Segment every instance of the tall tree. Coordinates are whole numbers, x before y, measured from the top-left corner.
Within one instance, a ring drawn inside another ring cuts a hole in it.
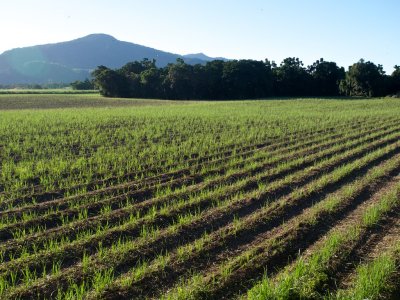
[[[341,81],[340,85],[340,89],[341,93],[350,96],[358,96],[369,97],[380,96],[384,95],[387,90],[385,87],[385,80],[383,68],[381,65],[376,65],[368,60],[366,63],[364,59],[360,59],[359,61],[351,66],[346,74],[345,79]]]
[[[225,62],[221,60],[211,61],[206,63],[204,70],[204,75],[202,82],[204,86],[202,94],[203,94],[203,98],[208,99],[225,99],[225,91],[223,86],[222,79]]]
[[[99,90],[102,95],[108,97],[129,97],[130,95],[129,90],[129,86],[127,78],[118,72],[110,69],[104,66],[100,66],[95,70],[93,71],[92,75],[94,78],[94,84]]]
[[[226,98],[234,99],[257,98],[266,97],[272,95],[272,75],[271,70],[268,65],[261,61],[249,60],[236,60],[232,61],[229,61],[224,64],[222,79]]]
[[[395,64],[394,69],[395,69],[391,75],[391,79],[390,77],[391,83],[390,92],[393,94],[398,94],[396,95],[400,96],[400,66],[396,65]]]
[[[339,84],[341,80],[345,78],[345,71],[343,67],[339,68],[335,62],[330,62],[324,61],[322,57],[320,60],[318,60],[308,67],[308,71],[312,77],[313,81],[312,86],[312,94],[318,96],[335,96],[339,95]]]
[[[154,65],[153,67],[146,69],[140,73],[140,81],[142,93],[142,97],[149,98],[161,98],[164,96],[162,92],[162,80],[160,70]]]
[[[192,99],[193,93],[193,66],[187,64],[180,58],[178,58],[175,64],[171,64],[167,65],[167,69],[166,76],[164,82],[169,98],[176,99]]]
[[[310,75],[304,67],[302,61],[298,58],[290,57],[283,60],[279,67],[273,69],[275,77],[275,94],[278,96],[306,96],[312,94],[312,90],[311,85],[312,81]]]

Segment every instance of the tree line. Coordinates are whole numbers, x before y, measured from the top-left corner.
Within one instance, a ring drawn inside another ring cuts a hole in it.
[[[67,83],[48,83],[44,84],[30,83],[17,83],[15,84],[0,84],[0,90],[3,89],[32,89],[36,90],[45,89],[59,89],[66,88],[71,86],[71,84]]]
[[[174,99],[251,99],[270,97],[290,97],[311,96],[320,97],[351,96],[374,97],[395,94],[400,92],[400,66],[395,66],[394,72],[390,75],[386,75],[381,65],[377,65],[369,61],[360,60],[349,67],[347,71],[335,63],[319,59],[311,65],[306,67],[299,58],[290,57],[283,60],[279,66],[272,61],[240,60],[234,60],[228,61],[216,60],[201,64],[191,65],[186,63],[181,59],[162,68],[156,67],[156,61],[145,59],[141,61],[130,62],[118,69],[111,69],[101,65],[92,72],[94,85],[99,89],[101,94],[108,97],[124,97]]]

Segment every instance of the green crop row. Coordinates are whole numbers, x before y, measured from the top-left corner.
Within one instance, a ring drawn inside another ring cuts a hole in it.
[[[393,190],[380,200],[377,196],[399,173],[400,106],[398,101],[385,99],[342,101],[344,100],[301,100],[217,102],[142,102],[122,107],[31,110],[0,110],[0,299],[32,298],[84,299],[135,298],[196,299],[246,296],[258,298],[323,297],[339,298],[376,297],[394,290],[398,264],[398,252],[394,246],[374,260],[364,262],[357,268],[347,290],[329,286],[353,249],[398,206]],[[359,224],[349,224],[349,230],[335,227],[354,212],[358,215]],[[304,250],[309,248],[312,254],[296,257]],[[370,202],[372,206],[362,210]]]

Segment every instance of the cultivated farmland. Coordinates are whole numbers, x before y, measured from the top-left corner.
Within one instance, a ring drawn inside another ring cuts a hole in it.
[[[400,235],[400,101],[393,99],[321,100],[313,99],[222,102],[188,102],[106,99],[93,95],[0,95],[0,299],[54,299],[294,299],[301,298],[322,299],[374,299],[394,297],[399,291]]]

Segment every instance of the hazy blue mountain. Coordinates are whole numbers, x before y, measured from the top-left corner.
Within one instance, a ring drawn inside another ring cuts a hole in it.
[[[184,58],[191,59],[198,59],[204,61],[210,61],[217,60],[228,61],[228,59],[221,57],[214,57],[216,58],[210,57],[208,56],[203,53],[196,53],[194,54],[190,54],[184,55]]]
[[[166,52],[140,45],[128,42],[120,41],[111,36],[104,34],[93,34],[81,38],[66,42],[13,49],[6,51],[0,55],[0,84],[29,83],[67,83],[76,80],[82,80],[90,76],[90,72],[98,66],[103,65],[112,68],[118,68],[131,61],[140,60],[144,58],[152,59],[156,59],[158,66],[165,66],[166,64],[175,62],[177,58],[182,58],[189,64],[203,63],[213,59],[203,54],[196,54],[185,56]]]

